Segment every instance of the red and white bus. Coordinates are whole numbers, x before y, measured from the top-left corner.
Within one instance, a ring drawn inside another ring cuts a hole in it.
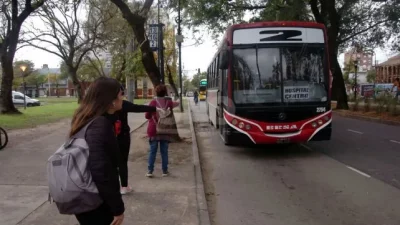
[[[231,25],[227,30],[220,45],[207,70],[207,113],[210,121],[220,132],[225,144],[233,144],[237,141],[248,141],[255,144],[291,143],[302,143],[310,141],[330,140],[331,134],[332,113],[331,108],[331,78],[326,30],[324,25],[312,22],[259,22],[255,23]]]

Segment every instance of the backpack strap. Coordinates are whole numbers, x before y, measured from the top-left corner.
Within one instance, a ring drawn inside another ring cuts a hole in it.
[[[68,148],[72,144],[74,140],[79,138],[84,139],[86,134],[86,132],[88,128],[98,117],[96,117],[90,121],[74,135],[72,137],[68,138],[64,145],[64,148]]]
[[[96,117],[90,121],[78,132],[72,137],[76,138],[80,138],[84,139],[86,134],[86,132],[89,126],[98,118],[100,117]]]

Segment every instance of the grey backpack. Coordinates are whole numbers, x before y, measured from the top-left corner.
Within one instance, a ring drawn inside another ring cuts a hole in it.
[[[49,190],[49,200],[53,199],[57,206],[60,213],[72,215],[90,211],[99,207],[103,202],[100,196],[97,188],[93,180],[88,167],[89,148],[85,138],[86,130],[91,125],[94,120],[92,120],[76,134],[72,137],[55,152],[48,160],[47,167],[47,171]]]

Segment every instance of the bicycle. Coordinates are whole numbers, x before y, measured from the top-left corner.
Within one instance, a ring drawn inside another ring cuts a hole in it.
[[[1,150],[7,146],[8,142],[8,135],[6,131],[2,128],[0,126],[0,150]]]

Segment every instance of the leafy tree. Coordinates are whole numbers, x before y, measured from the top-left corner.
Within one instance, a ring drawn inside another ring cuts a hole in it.
[[[55,84],[56,86],[56,94],[57,98],[61,97],[59,95],[59,82],[60,78],[58,74],[50,74],[46,77],[46,81],[52,84]],[[51,95],[51,93],[48,94]]]
[[[34,85],[35,87],[37,96],[35,97],[39,97],[39,93],[41,85],[43,88],[43,84],[46,83],[47,79],[47,77],[41,74],[39,74],[36,72],[35,72],[28,76],[27,76],[25,80],[26,84],[30,85]]]
[[[14,76],[13,65],[14,57],[17,50],[17,46],[20,39],[20,33],[22,25],[27,18],[35,11],[44,4],[44,0],[2,0],[0,3],[0,27],[1,31],[0,36],[0,59],[2,68],[2,72],[0,100],[0,113],[20,113],[15,107],[12,100],[12,89]]]
[[[189,91],[193,91],[195,90],[195,86],[193,86],[190,79],[187,78],[189,77],[185,75],[184,77],[183,75],[183,84],[184,88],[183,93],[185,93],[185,94]]]
[[[271,12],[278,10],[279,19],[296,19],[296,14],[290,13],[279,13],[285,11],[293,12],[300,11],[299,15],[307,15],[308,10],[311,9],[313,20],[323,24],[327,27],[330,64],[333,72],[333,98],[338,101],[337,108],[348,109],[346,90],[345,91],[343,76],[338,60],[338,54],[350,46],[355,46],[361,49],[385,44],[388,40],[392,40],[392,46],[399,46],[400,34],[400,5],[398,0],[388,0],[383,3],[378,3],[371,0],[321,0],[297,1],[263,0],[257,1],[259,5],[254,5],[252,0],[242,0],[231,3],[231,1],[216,1],[212,2],[204,0],[181,0],[184,11],[185,19],[185,24],[196,31],[203,26],[207,27],[212,33],[214,38],[220,36],[230,24],[244,22],[243,18],[245,10],[262,10],[260,14],[251,19],[253,20],[272,19],[270,15],[277,16]],[[169,5],[176,9],[178,0],[172,0]],[[308,18],[297,18],[303,20]]]
[[[13,65],[14,77],[20,77],[22,78],[23,76],[26,77],[32,73],[33,71],[34,73],[34,64],[32,61],[28,60],[23,60],[19,61],[15,61]],[[22,71],[21,67],[23,66],[26,67],[25,71]]]
[[[367,82],[370,83],[375,83],[376,79],[376,71],[374,68],[373,70],[369,70],[367,73],[367,77],[365,78],[367,78]]]
[[[164,73],[167,74],[168,80],[168,82],[174,91],[175,95],[174,94],[175,98],[178,98],[179,94],[178,90],[176,86],[176,82],[178,81],[177,64],[177,54],[176,47],[175,43],[176,43],[174,31],[173,27],[167,26],[164,32],[164,49],[165,47],[164,56],[164,67],[167,71]]]
[[[153,52],[150,47],[149,41],[146,37],[146,31],[145,27],[149,14],[152,3],[153,5],[153,0],[147,0],[141,5],[137,4],[133,6],[140,9],[138,10],[131,10],[128,4],[123,0],[111,0],[119,9],[121,12],[123,17],[128,23],[133,32],[136,41],[139,45],[143,65],[150,79],[154,86],[160,84],[160,73],[155,61],[155,58]]]
[[[251,21],[255,22],[260,21],[272,21],[276,20],[287,21],[312,21],[313,19],[311,12],[307,4],[307,1],[303,0],[271,0],[266,2],[265,9],[264,7],[258,16],[252,18]]]
[[[13,90],[18,91],[18,87],[19,89],[23,83],[23,81],[22,77],[16,77],[13,79],[12,88]]]
[[[207,78],[207,74],[206,72],[202,72],[199,74],[195,74],[192,79],[191,82],[191,83],[196,89],[199,88],[200,80],[205,79]]]
[[[88,61],[83,61],[78,69],[77,74],[78,77],[81,82],[90,81],[92,81],[101,76],[105,76],[103,72],[102,74],[100,70],[101,66],[103,63],[104,62],[91,60],[92,61],[86,60]]]
[[[114,16],[107,8],[107,1],[103,0],[89,0],[89,4],[85,5],[85,0],[55,0],[57,1],[48,2],[43,6],[43,10],[40,14],[40,17],[46,26],[45,30],[38,29],[32,24],[34,31],[28,31],[30,39],[27,43],[32,46],[55,55],[61,58],[65,64],[66,69],[77,91],[79,103],[83,97],[83,92],[79,78],[77,73],[80,65],[87,53],[103,46],[103,38],[108,35],[103,28],[103,23]],[[88,17],[86,21],[82,21],[79,16],[81,11],[85,9],[85,7],[89,8],[88,12]]]
[[[14,74],[13,78],[14,77],[12,85],[12,87],[15,91],[16,90],[21,87],[21,85],[26,85],[26,78],[36,71],[34,69],[34,63],[28,60],[23,60],[19,61],[15,61],[13,67]],[[23,66],[25,67],[25,71],[22,71],[21,67]],[[25,84],[23,82],[25,78]]]

